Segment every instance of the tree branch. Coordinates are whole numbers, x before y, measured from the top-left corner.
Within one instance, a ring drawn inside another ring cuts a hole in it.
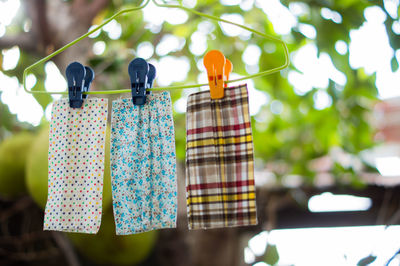
[[[48,233],[43,231],[33,231],[35,232],[31,232],[17,236],[11,236],[9,235],[0,237],[0,245],[16,245],[14,246],[22,245],[33,242],[38,241],[38,242],[43,240],[44,238],[48,238]]]
[[[5,255],[15,263],[16,261],[21,262],[29,262],[48,259],[59,255],[59,250],[55,248],[49,248],[45,250],[38,251],[18,252],[10,252],[4,249],[0,248],[0,255],[5,256]]]
[[[400,220],[400,207],[392,216],[388,222],[387,225],[388,226],[396,224],[398,224]]]
[[[73,12],[81,22],[89,26],[90,26],[94,17],[103,9],[108,6],[108,5],[110,1],[108,0],[94,0],[90,3],[89,4],[87,0],[75,0],[72,4],[71,9]]]
[[[5,36],[1,38],[0,39],[0,49],[5,49],[10,48],[14,46],[18,46],[21,49],[27,52],[34,52],[32,53],[38,52],[36,44],[36,38],[29,33],[22,33],[17,35],[11,36]]]
[[[91,20],[102,10],[107,7],[110,1],[108,0],[96,0],[98,1],[94,1],[85,9],[87,9],[87,13],[91,19]]]
[[[36,2],[35,9],[37,16],[37,22],[39,37],[43,46],[44,49],[46,50],[47,47],[52,44],[52,40],[51,40],[48,22],[47,17],[47,5],[45,0],[37,0]]]
[[[27,197],[24,197],[19,200],[9,208],[3,211],[0,216],[0,221],[4,221],[8,219],[10,217],[23,210],[30,206],[33,202],[29,196],[25,196]]]
[[[53,230],[52,235],[52,236],[55,241],[59,247],[62,251],[70,266],[79,266],[80,264],[79,260],[70,242],[65,236],[65,235],[59,232],[54,232]]]
[[[47,46],[52,44],[47,19],[46,0],[30,0],[24,2],[24,7],[26,16],[31,20],[32,25],[30,31],[27,33],[22,33],[12,36],[5,36],[0,39],[0,49],[10,48],[16,45],[21,49],[27,52],[36,53],[42,53],[46,52]]]
[[[377,225],[382,224],[384,224],[386,219],[388,209],[390,205],[389,203],[393,193],[393,190],[389,188],[387,189],[386,189],[384,194],[384,198],[379,210],[377,218]]]

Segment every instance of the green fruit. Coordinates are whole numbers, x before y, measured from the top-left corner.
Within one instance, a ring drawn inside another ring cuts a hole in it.
[[[27,152],[31,146],[33,142],[34,138],[33,134],[26,132],[16,134],[5,140],[0,144],[0,194],[4,197],[15,197],[25,193],[26,192],[25,181],[25,167],[27,159]]]
[[[37,204],[44,209],[47,201],[48,183],[48,163],[49,127],[44,127],[40,132],[36,139],[34,139],[34,143],[31,148],[28,157],[26,168],[26,183],[29,193]],[[103,185],[103,210],[110,208],[112,199],[111,192],[110,162],[110,149],[109,145],[110,131],[108,126],[106,134],[105,161],[105,165]]]
[[[107,127],[106,133],[105,144],[105,156],[104,161],[105,165],[104,168],[103,189],[103,210],[105,210],[111,207],[112,205],[112,199],[111,182],[110,161],[110,135],[111,131],[110,126],[109,124]]]
[[[115,227],[114,220],[111,209],[104,213],[102,220],[101,227],[97,235],[70,233],[67,234],[81,254],[97,264],[118,265],[131,265],[140,263],[149,256],[154,246],[157,239],[158,231],[152,231],[144,233],[124,236],[117,236],[115,233]]]
[[[48,144],[49,146],[48,137],[48,127],[44,127],[39,134],[35,139],[33,144],[29,152],[28,157],[26,168],[26,183],[28,190],[30,194],[34,200],[40,207],[44,208],[46,204],[47,198],[47,192],[48,186],[47,182],[48,172]]]

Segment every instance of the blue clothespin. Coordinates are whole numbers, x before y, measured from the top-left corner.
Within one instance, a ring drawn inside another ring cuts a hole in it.
[[[155,79],[156,75],[156,69],[153,64],[148,63],[149,67],[149,71],[147,75],[147,84],[146,88],[148,89],[152,88],[154,79]],[[151,91],[146,91],[146,95],[152,94],[151,93]]]
[[[91,83],[93,80],[95,75],[93,70],[90,67],[86,66],[85,67],[81,64],[77,62],[74,62],[67,66],[66,75],[68,83],[69,93],[69,100],[71,108],[82,108],[83,100],[87,98],[87,94],[83,94],[83,92],[88,92],[90,88]]]
[[[95,75],[94,70],[87,66],[85,66],[85,74],[84,81],[83,92],[88,92],[90,88],[91,83],[94,79]],[[83,94],[82,97],[84,99],[88,98],[87,97],[87,94]]]
[[[83,92],[85,73],[86,73],[85,69],[83,65],[77,62],[72,62],[74,63],[69,64],[67,68],[66,69],[66,75],[68,84],[69,98],[69,103],[71,108],[81,108],[83,103],[82,90]]]
[[[149,66],[147,62],[142,58],[136,58],[129,63],[128,69],[129,77],[130,75],[132,94],[132,101],[134,105],[144,105],[146,102],[146,89],[148,85],[148,80]]]

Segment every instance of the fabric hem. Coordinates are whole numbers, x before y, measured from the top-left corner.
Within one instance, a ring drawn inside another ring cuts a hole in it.
[[[224,228],[239,227],[254,226],[258,225],[258,219],[255,223],[251,223],[234,225],[227,225],[229,226],[223,225],[219,226],[205,227],[192,227],[189,225],[188,224],[188,229],[191,230],[200,230],[219,229]]]
[[[95,231],[86,232],[80,231],[69,230],[54,228],[43,228],[43,231],[56,231],[60,232],[77,233],[93,234],[97,234],[99,230]]]
[[[116,235],[131,235],[136,234],[143,233],[155,230],[165,229],[169,229],[176,228],[176,224],[171,224],[166,226],[160,227],[158,227],[158,226],[150,228],[146,230],[135,231],[123,232],[116,232]]]

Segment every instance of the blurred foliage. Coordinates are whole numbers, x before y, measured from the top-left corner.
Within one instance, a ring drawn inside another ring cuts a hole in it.
[[[252,119],[255,154],[258,162],[280,164],[279,171],[272,169],[278,178],[290,174],[300,175],[307,181],[312,181],[315,174],[308,165],[313,159],[328,155],[333,147],[339,147],[346,152],[357,156],[360,151],[370,148],[374,145],[373,138],[374,131],[368,119],[371,109],[377,98],[374,75],[367,75],[363,69],[351,69],[349,62],[349,53],[339,54],[335,49],[336,41],[344,41],[349,47],[350,39],[349,32],[360,27],[365,22],[364,11],[367,7],[378,5],[387,15],[385,25],[392,48],[396,50],[400,47],[399,36],[393,32],[392,26],[395,21],[386,11],[381,1],[367,1],[345,0],[338,1],[310,0],[294,1],[282,0],[285,9],[293,5],[301,5],[306,12],[297,16],[297,22],[288,35],[280,36],[288,45],[291,55],[307,44],[315,44],[318,50],[318,55],[323,52],[328,54],[336,68],[345,74],[348,83],[343,87],[330,80],[328,88],[314,88],[303,95],[296,94],[287,77],[290,71],[300,71],[293,65],[280,73],[260,78],[254,79],[255,88],[267,95],[269,100]],[[135,57],[138,46],[144,42],[152,43],[155,51],[151,59],[158,60],[165,56],[186,57],[191,64],[185,84],[196,82],[200,71],[197,65],[201,64],[204,54],[194,56],[190,51],[193,33],[204,27],[204,19],[192,14],[184,24],[174,26],[165,21],[160,27],[151,27],[144,21],[142,11],[120,17],[117,21],[121,24],[123,34],[116,40],[110,39],[106,31],[102,30],[92,42],[103,41],[106,45],[105,52],[100,56],[88,51],[87,60],[95,70],[97,79],[102,80],[95,85],[101,90],[129,88],[129,78],[127,72],[127,66],[130,60]],[[212,49],[219,49],[234,63],[234,73],[247,76],[246,66],[241,57],[246,47],[251,44],[258,46],[262,51],[258,66],[261,71],[281,65],[284,58],[282,48],[267,40],[252,35],[249,39],[241,37],[227,37],[216,22],[209,21],[214,28],[205,34],[208,46],[205,52]],[[257,2],[252,4],[251,8],[245,11],[239,5],[225,6],[210,0],[197,1],[195,9],[199,11],[217,16],[225,14],[241,14],[246,25],[275,36],[274,27]],[[178,159],[184,160],[185,152],[185,114],[175,111],[176,146]],[[184,38],[185,42],[182,49],[161,55],[155,53],[160,42],[168,34]],[[124,7],[139,5],[141,1],[115,0],[93,20],[93,24],[97,24]],[[40,56],[22,50],[19,62],[15,69],[3,72],[7,75],[16,76],[21,83],[23,69],[35,62]],[[356,171],[336,164],[332,171],[339,183],[342,175],[350,176],[353,184],[359,184]],[[315,94],[322,90],[326,91],[332,99],[332,105],[322,110],[315,108]],[[327,8],[340,14],[342,19],[340,23],[325,19],[321,15],[321,8]],[[311,39],[306,37],[300,30],[300,24],[307,24],[315,28],[317,38]],[[37,78],[36,90],[44,90],[44,68],[34,72]],[[7,32],[21,32],[25,21],[23,17],[19,17]],[[171,92],[173,103],[182,97],[187,97],[187,92],[175,90]],[[49,96],[37,97],[38,101],[44,109],[53,99]],[[278,102],[282,104],[282,112],[278,114],[271,113],[271,105]],[[10,128],[9,122],[1,122],[1,130]],[[393,56],[392,70],[398,69],[398,63]],[[2,116],[12,116],[3,111]]]
[[[11,113],[7,105],[3,103],[0,100],[0,142],[7,137],[11,136],[10,135],[20,131],[27,130],[33,130],[33,126],[28,123],[23,123],[18,121],[17,116]],[[0,93],[0,99],[1,97],[1,91]]]

